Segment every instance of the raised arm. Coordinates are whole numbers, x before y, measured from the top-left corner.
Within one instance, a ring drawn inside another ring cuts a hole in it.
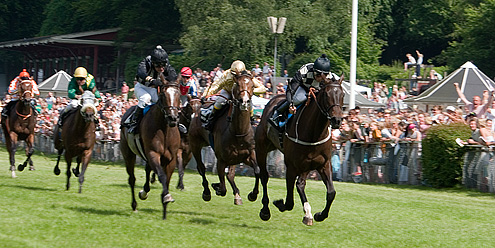
[[[454,85],[455,88],[459,97],[466,105],[471,104],[473,104],[468,100],[467,99],[459,87],[459,83],[455,82]]]

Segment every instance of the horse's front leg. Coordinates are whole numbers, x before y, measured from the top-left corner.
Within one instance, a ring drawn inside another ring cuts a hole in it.
[[[201,147],[199,146],[192,146],[191,148],[197,164],[197,169],[202,178],[202,185],[204,189],[202,195],[202,199],[205,201],[210,201],[211,199],[211,192],[209,188],[209,184],[207,179],[206,176],[206,169],[204,164],[202,160],[201,151]]]
[[[146,180],[142,190],[139,193],[139,197],[141,200],[145,200],[148,198],[148,194],[150,191],[150,178],[151,170],[152,170],[149,164],[150,163],[146,163],[145,168],[145,172]]]
[[[66,186],[66,190],[69,190],[70,188],[70,178],[72,174],[71,169],[71,167],[72,157],[69,156],[66,151],[65,155],[65,159],[67,164],[67,168],[66,173],[67,177]]]
[[[177,153],[177,167],[178,169],[179,179],[178,183],[176,187],[177,189],[184,190],[183,179],[184,173],[184,169],[185,165],[183,159],[183,155],[184,151],[183,149],[179,149]]]
[[[330,208],[335,198],[336,194],[336,192],[333,184],[331,166],[330,162],[328,162],[327,165],[320,169],[318,171],[327,189],[326,198],[326,204],[324,210],[320,212],[316,213],[315,212],[314,219],[317,221],[321,221],[325,220],[328,216]]]
[[[292,210],[294,206],[294,200],[293,196],[294,186],[296,178],[297,175],[295,173],[292,168],[288,167],[287,169],[286,176],[286,190],[287,195],[286,196],[286,200],[285,205],[283,200],[282,199],[274,201],[274,204],[281,212],[288,211]]]
[[[29,162],[30,168],[28,169],[32,171],[35,170],[31,156],[33,155],[34,151],[34,145],[33,147],[34,141],[34,135],[30,135],[26,140],[26,150],[25,150],[27,158],[26,159],[22,165],[23,169],[26,167]],[[20,164],[19,167],[21,166]]]
[[[227,176],[227,178],[233,190],[234,198],[234,204],[237,205],[243,205],[242,199],[240,195],[240,192],[238,188],[235,183],[235,165],[231,165],[230,167],[229,165],[229,170]]]
[[[82,165],[80,174],[78,175],[79,181],[79,193],[82,193],[82,189],[84,180],[85,172],[89,164],[91,158],[92,150],[93,149],[89,149],[84,151],[80,162]],[[79,163],[78,161],[78,166],[76,167],[79,167]]]
[[[17,177],[15,172],[16,168],[15,163],[15,155],[17,148],[17,136],[16,134],[12,132],[14,134],[8,134],[10,139],[10,141],[7,140],[6,144],[9,155],[10,164],[11,176],[12,178],[16,178]]]
[[[225,196],[227,191],[226,192],[225,181],[225,169],[227,166],[227,165],[224,161],[218,160],[217,163],[217,171],[220,183],[212,183],[212,187],[215,191],[216,195],[223,196]],[[230,168],[229,166],[229,170],[230,172]]]
[[[256,201],[257,197],[259,193],[260,172],[260,168],[256,160],[256,154],[254,150],[253,149],[248,160],[248,164],[252,167],[253,167],[255,175],[255,184],[253,189],[248,195],[248,199],[251,201]]]
[[[147,156],[148,158],[148,162],[150,166],[156,174],[161,184],[163,189],[161,195],[161,200],[163,207],[163,219],[166,219],[166,207],[168,203],[173,201],[173,199],[169,193],[168,188],[168,181],[169,179],[163,170],[162,165],[161,167],[162,161],[161,154],[158,153],[153,151],[150,151]]]
[[[303,218],[303,223],[307,225],[312,225],[313,223],[313,217],[311,213],[311,207],[309,203],[305,194],[306,179],[309,172],[305,172],[298,176],[296,188],[301,200],[305,214]]]

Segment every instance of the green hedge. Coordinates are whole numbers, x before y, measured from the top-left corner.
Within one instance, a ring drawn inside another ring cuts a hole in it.
[[[422,157],[421,155],[423,177],[426,181],[426,182],[434,187],[452,187],[460,183],[461,183],[464,150],[455,142],[456,138],[460,138],[466,140],[470,137],[471,133],[469,126],[462,124],[451,124],[449,125],[443,125],[433,126],[428,130],[425,138],[422,142]]]

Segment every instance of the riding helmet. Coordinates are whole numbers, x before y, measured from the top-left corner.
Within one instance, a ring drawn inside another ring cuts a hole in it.
[[[76,68],[74,73],[74,77],[79,78],[77,77],[82,78],[86,78],[88,73],[86,69],[83,67],[79,67],[77,68]]]
[[[246,70],[245,64],[241,61],[239,60],[237,60],[233,62],[231,66],[231,73],[236,74]]]
[[[168,64],[168,55],[166,51],[159,45],[152,51],[151,56],[151,61],[154,63],[164,63]]]
[[[190,77],[192,76],[192,72],[191,68],[187,67],[183,67],[181,70],[181,75],[185,77]]]
[[[322,54],[314,63],[314,67],[313,67],[316,72],[327,74],[330,73],[330,60],[328,59],[326,54]]]
[[[29,78],[30,76],[26,69],[23,69],[23,70],[19,75],[20,78]]]

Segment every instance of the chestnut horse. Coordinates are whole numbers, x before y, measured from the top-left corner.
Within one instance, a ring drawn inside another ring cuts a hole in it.
[[[58,151],[58,156],[56,165],[53,172],[58,176],[60,173],[59,164],[62,153],[65,151],[64,157],[67,164],[67,168],[66,175],[67,175],[66,190],[69,190],[70,186],[71,168],[72,159],[76,157],[77,163],[77,167],[72,171],[75,176],[79,178],[79,193],[82,193],[82,187],[83,185],[85,172],[89,164],[95,143],[96,139],[96,133],[95,135],[96,126],[95,121],[97,110],[95,104],[95,97],[92,91],[85,91],[81,98],[81,105],[76,109],[67,115],[64,120],[61,133],[58,126],[55,127],[54,134],[54,141],[55,147]],[[79,167],[82,162],[82,169],[79,173]]]
[[[231,91],[233,100],[228,100],[229,104],[224,107],[230,107],[228,113],[221,115],[214,126],[211,134],[213,138],[213,147],[217,160],[217,170],[220,183],[213,183],[212,186],[215,190],[216,194],[222,196],[226,196],[225,177],[225,168],[229,167],[227,178],[233,190],[234,198],[234,204],[238,205],[242,205],[242,198],[240,197],[239,190],[234,182],[235,172],[235,165],[241,162],[251,166],[255,169],[256,181],[254,189],[248,196],[249,201],[255,201],[258,193],[259,175],[259,170],[256,160],[254,144],[254,133],[250,121],[252,107],[251,98],[254,88],[252,76],[244,72],[235,76],[235,83]],[[198,171],[203,178],[202,183],[204,190],[202,195],[203,201],[208,201],[212,198],[205,173],[205,166],[202,161],[201,152],[202,147],[209,145],[209,133],[202,127],[200,117],[196,116],[191,122],[189,138],[191,149],[197,163],[197,167]]]
[[[7,149],[9,153],[11,174],[12,178],[16,178],[15,167],[15,155],[17,148],[17,142],[20,140],[24,140],[26,144],[26,155],[27,157],[23,164],[18,165],[19,171],[23,171],[29,161],[30,166],[30,170],[34,170],[34,166],[31,157],[34,151],[33,145],[34,141],[34,130],[36,122],[36,115],[30,105],[31,100],[33,96],[32,87],[32,81],[28,80],[24,80],[17,85],[19,92],[19,99],[10,112],[8,117],[2,116],[1,123],[5,138]]]
[[[131,206],[135,212],[137,208],[137,204],[134,190],[136,178],[134,172],[136,157],[137,154],[146,161],[146,181],[144,187],[139,193],[139,197],[143,200],[147,199],[150,188],[150,177],[151,171],[157,174],[163,188],[161,196],[161,200],[163,207],[163,219],[166,219],[166,211],[168,203],[175,201],[169,192],[170,179],[174,170],[176,165],[177,155],[180,144],[180,136],[178,128],[180,105],[180,94],[178,84],[166,80],[162,73],[159,78],[165,85],[158,87],[159,95],[159,99],[157,103],[149,108],[148,112],[144,115],[139,125],[139,130],[138,134],[132,134],[127,132],[127,127],[122,126],[120,148],[126,164],[126,169],[129,176],[128,180],[131,190],[132,199]],[[122,119],[123,123],[134,109],[129,109]]]
[[[332,147],[331,128],[339,128],[343,113],[342,109],[343,105],[344,93],[341,85],[343,78],[343,74],[337,82],[327,78],[324,84],[320,85],[320,89],[310,88],[308,99],[305,105],[301,105],[294,115],[287,122],[282,144],[280,145],[279,132],[266,121],[272,114],[275,106],[285,99],[285,95],[279,95],[273,98],[266,106],[255,135],[257,160],[260,167],[261,181],[263,188],[262,208],[260,212],[260,218],[265,221],[270,219],[269,200],[267,190],[268,174],[266,166],[266,159],[268,152],[278,149],[284,153],[284,160],[286,167],[286,183],[287,193],[285,202],[281,200],[274,201],[274,205],[282,212],[292,210],[294,205],[293,193],[295,182],[297,178],[297,191],[301,199],[305,215],[302,222],[307,225],[313,225],[313,218],[310,207],[305,194],[306,177],[310,171],[314,170],[318,171],[327,189],[326,198],[326,205],[323,211],[315,214],[314,219],[319,222],[327,218],[332,203],[335,197],[336,193],[332,180],[331,161]]]

